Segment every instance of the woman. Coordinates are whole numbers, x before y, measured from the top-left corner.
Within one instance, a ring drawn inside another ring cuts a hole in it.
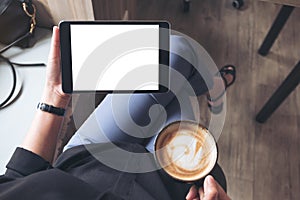
[[[15,152],[8,164],[6,174],[0,177],[0,199],[92,199],[182,199],[182,193],[187,193],[187,189],[183,189],[179,192],[172,190],[174,181],[167,177],[160,174],[160,171],[154,171],[146,173],[129,173],[115,170],[102,164],[82,145],[72,147],[67,150],[51,165],[55,151],[57,138],[63,119],[59,112],[48,112],[43,109],[38,109],[31,126],[22,144]],[[60,108],[65,108],[68,104],[70,99],[69,95],[62,92],[61,87],[59,47],[59,37],[58,28],[54,26],[51,48],[48,62],[46,82],[41,102]],[[224,191],[212,177],[208,176],[204,182],[204,187],[198,191],[192,186],[186,198],[191,199],[199,198],[208,200],[215,199],[225,200],[229,199]],[[145,148],[138,143],[130,143],[120,143],[119,147],[132,152],[146,152]],[[113,148],[105,144],[85,144],[92,149],[101,152],[113,150]],[[190,185],[184,184],[178,184],[183,187],[190,187]],[[147,165],[152,165],[154,160],[149,160]],[[216,170],[216,174],[222,175],[220,171]],[[174,184],[174,188],[179,185]],[[128,161],[130,164],[130,157]]]

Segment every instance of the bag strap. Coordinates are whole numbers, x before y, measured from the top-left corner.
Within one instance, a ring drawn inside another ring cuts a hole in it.
[[[27,16],[31,18],[31,21],[30,28],[29,32],[32,34],[36,26],[36,8],[34,4],[32,4],[31,0],[28,1],[24,0],[20,0],[23,1],[22,4],[23,10],[26,14]]]
[[[13,46],[19,42],[25,39],[31,35],[30,31],[29,33],[28,31],[26,34],[20,37],[10,44],[6,46],[0,50],[0,54],[4,53],[6,51]]]

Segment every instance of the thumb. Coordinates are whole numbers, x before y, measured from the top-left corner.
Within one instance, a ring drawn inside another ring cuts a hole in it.
[[[210,175],[209,175],[205,178],[204,183],[203,189],[204,191],[203,200],[217,200],[218,198],[218,186],[216,182],[212,176]]]
[[[49,59],[53,59],[59,56],[60,46],[59,30],[60,29],[56,26],[53,27],[53,32],[52,37],[50,50],[49,55]]]
[[[47,77],[49,82],[61,83],[60,78],[60,45],[59,30],[57,26],[54,26],[53,29],[53,33],[52,37],[50,50],[48,58],[47,73]]]

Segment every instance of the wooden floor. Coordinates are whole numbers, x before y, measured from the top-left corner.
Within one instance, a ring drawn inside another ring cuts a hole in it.
[[[280,8],[279,5],[264,2],[245,0],[246,4],[242,10],[238,11],[231,6],[231,0],[192,0],[190,13],[182,13],[182,0],[138,0],[136,19],[166,19],[171,23],[173,29],[184,33],[197,40],[209,53],[219,67],[229,63],[238,66],[236,84],[228,90],[227,97],[227,114],[224,128],[218,143],[220,153],[219,162],[226,174],[228,185],[228,192],[232,199],[250,200],[279,199],[300,199],[300,86],[295,90],[265,124],[258,124],[254,119],[256,114],[268,98],[283,80],[300,58],[300,8],[295,9],[268,56],[264,57],[258,55],[257,50]],[[205,101],[203,101],[203,110],[207,110]]]

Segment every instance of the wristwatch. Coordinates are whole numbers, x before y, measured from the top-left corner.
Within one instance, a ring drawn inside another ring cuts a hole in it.
[[[64,116],[65,112],[65,110],[66,109],[57,107],[50,105],[49,105],[45,103],[38,103],[37,108],[43,111],[54,114],[60,116]]]

